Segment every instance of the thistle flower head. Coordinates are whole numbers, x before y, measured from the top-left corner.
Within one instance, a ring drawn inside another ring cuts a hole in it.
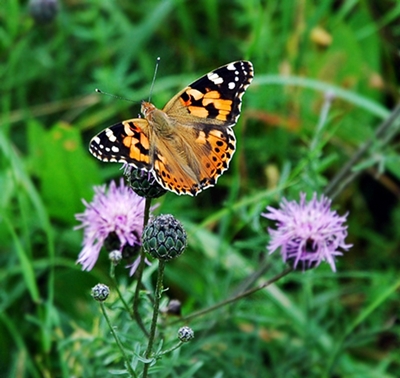
[[[113,180],[108,189],[104,186],[94,187],[95,195],[91,203],[83,202],[86,207],[85,211],[75,216],[77,220],[82,223],[74,228],[77,229],[84,228],[83,248],[79,255],[77,262],[82,265],[83,270],[91,270],[97,261],[100,251],[103,246],[111,251],[118,250],[122,253],[128,246],[134,248],[141,245],[141,241],[140,236],[143,230],[143,224],[145,200],[137,195],[128,187],[124,185],[122,178],[118,187]],[[131,275],[135,272],[131,269]]]
[[[279,209],[271,207],[267,207],[268,212],[261,215],[276,222],[277,229],[268,229],[271,239],[267,248],[271,254],[280,247],[283,260],[292,264],[295,269],[300,263],[305,270],[319,265],[322,261],[326,261],[330,266],[332,271],[336,271],[335,261],[335,257],[343,254],[341,250],[346,251],[353,245],[344,243],[347,235],[347,228],[344,224],[348,215],[339,216],[336,211],[330,210],[331,200],[322,195],[319,200],[315,192],[311,201],[307,202],[305,193],[300,193],[300,203],[283,199]]]

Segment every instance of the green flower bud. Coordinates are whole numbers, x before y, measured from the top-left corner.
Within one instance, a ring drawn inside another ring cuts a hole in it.
[[[98,301],[104,301],[108,298],[109,294],[109,287],[103,284],[96,284],[92,289],[91,294],[94,299]]]
[[[144,251],[153,257],[162,260],[170,260],[177,257],[182,254],[186,246],[187,235],[180,222],[171,215],[165,214],[157,217],[145,227],[143,234],[142,240]]]
[[[111,262],[112,262],[114,266],[118,265],[119,263],[122,259],[122,253],[118,250],[114,250],[109,253],[109,258]]]
[[[187,342],[193,339],[194,337],[194,332],[191,328],[187,326],[182,326],[178,331],[178,336],[179,340],[183,342]]]
[[[166,190],[160,186],[152,174],[148,172],[139,169],[135,169],[130,166],[126,166],[124,172],[125,175],[130,186],[135,193],[142,197],[149,198],[157,198],[165,194]]]

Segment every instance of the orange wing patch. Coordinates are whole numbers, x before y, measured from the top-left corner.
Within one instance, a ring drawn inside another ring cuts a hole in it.
[[[233,106],[233,101],[229,99],[225,99],[221,98],[221,93],[216,90],[210,90],[209,88],[205,88],[205,94],[195,89],[188,87],[181,95],[179,98],[180,103],[188,110],[191,115],[201,118],[210,118],[217,119],[221,121],[227,121],[232,112]]]
[[[194,196],[200,189],[200,184],[189,168],[175,159],[168,157],[168,155],[164,156],[157,152],[154,161],[154,172],[157,174],[154,176],[159,184],[168,190],[173,191],[178,194],[188,194]]]
[[[189,106],[187,107],[191,115],[202,118],[208,118],[209,116],[209,112],[205,107],[193,106]]]
[[[150,145],[148,137],[145,135],[137,124],[137,120],[133,119],[122,122],[126,136],[122,139],[122,143],[129,149],[129,156],[132,160],[136,162],[140,162],[144,164],[150,164],[150,160],[149,151]]]
[[[209,182],[209,186],[214,185],[221,174],[228,169],[230,161],[235,151],[236,141],[233,131],[229,128],[223,130],[213,129],[203,136],[201,132],[195,141],[206,146],[207,148],[207,152],[202,154],[201,159],[201,180],[205,180]]]
[[[204,94],[201,92],[192,88],[188,87],[184,92],[184,96],[179,97],[179,99],[182,105],[186,107],[189,107],[194,102],[198,101],[204,97]]]

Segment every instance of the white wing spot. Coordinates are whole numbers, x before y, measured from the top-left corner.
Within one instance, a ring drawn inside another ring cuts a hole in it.
[[[227,65],[226,68],[231,71],[235,70],[236,68],[234,64],[235,63],[231,63]]]
[[[93,142],[97,143],[96,144],[100,145],[101,139],[97,136],[96,136],[93,138]]]
[[[119,152],[119,148],[115,146],[112,146],[111,150],[113,151],[111,152],[118,153]]]
[[[107,129],[106,128],[105,133],[109,140],[113,143],[115,142],[117,138],[116,137],[111,129]]]
[[[215,85],[222,84],[223,82],[223,78],[219,76],[219,75],[214,72],[212,72],[207,75],[208,79],[214,83]]]
[[[106,152],[110,152],[110,148],[108,147],[105,148]]]
[[[236,84],[234,82],[230,82],[229,84],[228,82],[228,87],[231,91],[232,90],[235,88]]]

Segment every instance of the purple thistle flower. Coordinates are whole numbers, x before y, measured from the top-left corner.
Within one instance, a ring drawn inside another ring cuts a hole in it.
[[[83,270],[91,270],[94,266],[98,258],[102,246],[110,239],[115,239],[118,245],[116,249],[122,252],[125,247],[140,247],[144,216],[145,199],[137,195],[128,187],[126,187],[122,178],[118,187],[113,180],[107,190],[105,185],[94,187],[95,194],[92,202],[88,203],[84,200],[82,201],[86,207],[85,212],[75,215],[76,219],[83,223],[73,229],[84,229],[84,233],[83,248],[78,257],[77,263],[81,264]],[[132,265],[128,266],[132,276],[138,264],[136,260]]]
[[[300,262],[305,270],[317,266],[323,261],[328,262],[332,270],[336,272],[335,257],[343,254],[339,249],[347,251],[353,245],[345,244],[345,239],[347,235],[347,226],[344,226],[348,213],[343,216],[339,216],[336,211],[330,210],[331,200],[322,195],[319,201],[315,192],[311,201],[306,202],[306,193],[300,193],[300,203],[283,199],[279,210],[272,207],[267,207],[268,212],[261,215],[267,218],[276,221],[277,230],[268,228],[271,238],[270,242],[267,248],[270,254],[280,247],[283,261],[291,262],[295,269]]]

